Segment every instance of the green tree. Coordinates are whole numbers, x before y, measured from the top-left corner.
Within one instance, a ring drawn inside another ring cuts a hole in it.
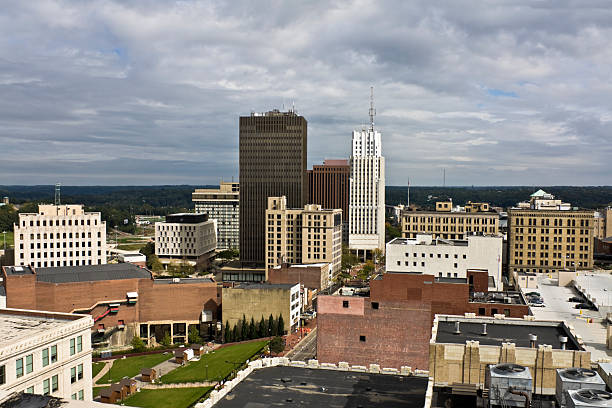
[[[281,336],[284,335],[285,332],[284,327],[285,327],[284,322],[284,320],[281,313],[278,318],[277,329],[277,335]]]
[[[263,314],[258,325],[257,332],[257,337],[260,338],[267,336],[267,323],[263,316]]]
[[[275,353],[279,353],[283,351],[285,347],[285,343],[283,338],[278,336],[276,336],[271,340],[269,345],[270,349],[271,352]]]
[[[170,346],[172,343],[172,339],[171,341],[170,335],[167,331],[162,339],[161,344],[166,347]]]
[[[388,242],[395,238],[401,237],[401,232],[399,228],[389,222],[385,222],[385,242]]]
[[[232,341],[240,341],[240,335],[238,327],[238,324],[235,324],[232,330],[232,334],[231,337]]]
[[[343,245],[342,249],[341,268],[343,271],[347,271],[351,269],[355,265],[359,264],[359,259],[356,255],[352,253],[347,245]]]
[[[224,330],[224,341],[225,343],[229,343],[232,342],[232,332],[229,325],[229,321],[227,319],[226,324]]]
[[[152,254],[147,257],[147,265],[150,269],[150,270],[155,272],[159,272],[163,271],[163,266],[159,259],[155,254]]]
[[[254,319],[252,316],[250,323],[249,324],[248,333],[248,337],[249,339],[253,339],[257,338],[257,331]]]
[[[271,314],[268,321],[269,321],[268,328],[268,336],[274,336],[277,334],[278,328],[278,324],[277,320],[273,318],[272,314]]]
[[[146,350],[146,346],[141,338],[137,336],[132,337],[131,345],[134,352],[141,352],[145,350]]]
[[[19,219],[18,213],[12,205],[6,205],[1,207],[0,208],[0,232],[5,231],[13,231],[14,227],[14,224],[18,223]]]
[[[146,245],[141,248],[139,252],[147,257],[152,254],[155,254],[155,246],[154,242],[149,241]]]
[[[190,344],[197,344],[202,343],[202,338],[200,337],[199,330],[194,326],[192,326],[189,332],[188,339]]]
[[[243,317],[240,322],[241,334],[240,341],[248,340],[248,325],[245,314],[243,314]]]
[[[370,259],[362,268],[358,273],[358,276],[361,280],[366,281],[375,270],[375,268],[374,264]]]

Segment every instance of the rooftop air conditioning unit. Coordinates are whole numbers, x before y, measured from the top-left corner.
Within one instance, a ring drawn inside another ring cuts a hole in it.
[[[612,393],[598,389],[583,388],[579,390],[570,390],[566,392],[566,408],[593,408],[612,407]]]
[[[558,404],[562,407],[566,407],[566,391],[573,390],[577,390],[585,388],[604,390],[606,389],[606,385],[602,378],[593,370],[585,368],[568,368],[566,369],[557,369],[556,378],[556,397]]]
[[[526,393],[531,401],[532,387],[532,377],[528,368],[520,365],[508,363],[491,365],[487,371],[485,380],[487,388],[489,388],[489,402],[490,406],[497,405],[509,407],[525,407],[525,396],[517,394],[517,392]]]

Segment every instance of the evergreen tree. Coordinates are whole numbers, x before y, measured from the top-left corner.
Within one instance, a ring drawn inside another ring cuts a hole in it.
[[[240,323],[241,327],[241,341],[247,340],[248,338],[248,324],[246,318],[246,317],[243,313],[243,317]]]
[[[257,332],[257,336],[258,338],[265,337],[267,334],[267,328],[266,321],[262,315],[261,319],[258,325]]]
[[[234,325],[232,332],[232,341],[240,341],[240,335],[238,325],[237,323],[236,325]]]
[[[232,333],[229,325],[229,321],[227,319],[224,331],[224,342],[227,343],[231,342],[232,340]]]
[[[284,335],[284,321],[282,315],[283,314],[279,315],[277,326],[277,335],[280,336]]]
[[[248,335],[249,339],[255,339],[257,336],[257,331],[256,327],[253,316],[250,321],[249,326]]]
[[[278,320],[273,318],[272,317],[272,316],[270,317],[272,322],[269,328],[269,332],[270,332],[269,336],[276,336],[276,335],[278,331]]]
[[[273,336],[276,332],[276,329],[274,325],[275,321],[275,320],[272,315],[271,313],[268,320],[268,323],[265,337]]]

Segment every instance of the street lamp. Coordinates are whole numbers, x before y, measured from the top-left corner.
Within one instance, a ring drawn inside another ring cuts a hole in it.
[[[4,248],[5,254],[6,252],[6,231],[3,231],[3,236]]]

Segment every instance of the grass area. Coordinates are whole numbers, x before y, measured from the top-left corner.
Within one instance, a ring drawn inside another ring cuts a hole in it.
[[[14,245],[14,233],[11,231],[6,231],[6,234],[2,234],[2,232],[0,229],[0,249],[4,249],[4,236],[6,236],[6,248],[12,248]]]
[[[223,348],[202,356],[199,361],[191,362],[170,372],[162,377],[163,383],[175,383],[196,382],[210,380],[219,380],[225,378],[239,364],[233,364],[232,362],[241,364],[259,352],[267,343],[267,341],[255,342],[240,344]]]
[[[147,237],[139,237],[135,236],[133,237],[126,237],[118,238],[117,241],[119,244],[134,243],[139,243],[144,242],[144,243],[148,242],[149,238]]]
[[[105,363],[101,362],[95,362],[93,363],[92,364],[92,378],[96,378],[94,377],[102,370],[105,365]]]
[[[123,244],[119,244],[117,247],[117,249],[130,251],[137,251],[139,250],[146,245],[146,242],[141,242],[143,243]]]
[[[122,405],[146,408],[161,408],[165,407],[182,408],[187,408],[196,402],[210,390],[210,387],[196,387],[192,388],[162,389],[159,390],[145,389],[122,401]]]
[[[96,382],[96,384],[105,384],[118,381],[124,377],[134,377],[140,373],[141,368],[147,367],[149,368],[154,366],[173,357],[173,353],[169,352],[166,354],[163,353],[140,356],[130,357],[115,360],[109,372]]]
[[[92,388],[93,398],[97,398],[95,397],[99,396],[100,391],[104,388],[107,388],[105,387],[94,387]]]

